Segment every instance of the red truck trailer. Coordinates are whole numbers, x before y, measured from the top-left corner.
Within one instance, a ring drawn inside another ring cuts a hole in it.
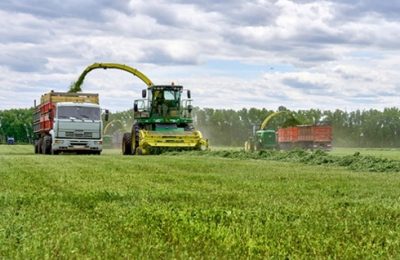
[[[295,148],[294,147],[294,146],[298,138],[299,132],[299,128],[297,127],[288,127],[286,128],[279,128],[277,132],[278,145],[279,149],[285,149],[283,150]]]
[[[299,125],[294,127],[280,128],[277,131],[278,145],[280,149],[290,149],[294,148],[309,149],[317,149],[330,150],[332,147],[332,126],[328,125]]]
[[[313,148],[316,149],[320,149],[331,150],[332,148],[333,135],[332,126],[328,125],[315,125],[313,131]]]

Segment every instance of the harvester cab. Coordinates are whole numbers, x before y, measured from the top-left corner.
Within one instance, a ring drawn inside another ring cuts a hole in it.
[[[135,100],[134,105],[134,113],[135,119],[154,118],[155,123],[172,124],[183,125],[190,122],[184,118],[191,119],[191,114],[192,108],[189,89],[187,92],[187,99],[182,99],[183,87],[172,84],[170,85],[164,85],[152,86],[142,91],[142,99]],[[153,126],[153,131],[155,126]]]

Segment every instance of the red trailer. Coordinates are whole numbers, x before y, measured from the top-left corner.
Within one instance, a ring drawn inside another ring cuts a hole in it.
[[[45,134],[49,133],[50,130],[53,129],[53,125],[55,112],[55,103],[50,102],[46,102],[46,103],[41,104],[35,108],[34,121],[33,128],[34,126],[34,132],[37,133],[41,133]]]
[[[277,132],[278,145],[280,149],[289,149],[293,148],[310,149],[319,149],[330,150],[332,147],[332,127],[329,125],[297,125],[299,126],[284,128],[279,128]]]
[[[330,150],[332,147],[333,135],[332,130],[332,126],[328,125],[315,125],[313,128],[313,137],[314,135],[313,144],[313,148],[316,149],[321,149]]]
[[[288,127],[286,128],[282,128],[278,129],[277,134],[278,144],[280,149],[290,149],[294,147],[294,145],[298,138],[299,132],[299,128],[297,127]]]
[[[304,149],[311,149],[313,148],[314,134],[314,126],[312,125],[300,125],[296,127],[299,129],[299,133],[298,138],[296,141],[296,147]]]

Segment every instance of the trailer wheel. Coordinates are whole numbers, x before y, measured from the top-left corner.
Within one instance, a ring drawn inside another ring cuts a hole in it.
[[[43,138],[42,147],[42,153],[45,154],[51,154],[51,138],[50,136],[46,136]]]
[[[39,153],[38,143],[39,142],[35,141],[34,148],[34,153],[37,154]]]
[[[122,143],[122,154],[125,155],[132,155],[132,140],[131,133],[124,133]]]
[[[38,152],[40,155],[42,152],[42,147],[43,139],[41,136],[37,142]]]

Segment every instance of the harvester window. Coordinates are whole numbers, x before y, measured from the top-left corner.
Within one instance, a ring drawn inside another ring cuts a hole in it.
[[[158,105],[162,105],[164,102],[164,96],[162,91],[161,90],[157,90],[155,91],[154,91],[152,99],[155,106],[157,107]]]
[[[135,100],[134,106],[138,107],[137,108],[137,111],[142,112],[142,111],[146,111],[148,106],[146,103],[148,102],[148,101],[144,99],[142,100]]]
[[[177,92],[175,91],[171,90],[169,91],[165,91],[164,94],[165,100],[167,100],[172,101],[178,99],[176,98]]]
[[[153,100],[152,107],[152,111],[157,115],[164,116],[162,117],[168,116],[172,116],[174,117],[178,115],[179,105],[181,95],[181,91],[178,89],[156,89],[153,91],[153,95],[152,100]]]
[[[171,108],[177,110],[175,109],[179,109],[179,103],[181,95],[181,92],[178,90],[166,90],[164,93],[165,99],[166,101],[166,105]]]

